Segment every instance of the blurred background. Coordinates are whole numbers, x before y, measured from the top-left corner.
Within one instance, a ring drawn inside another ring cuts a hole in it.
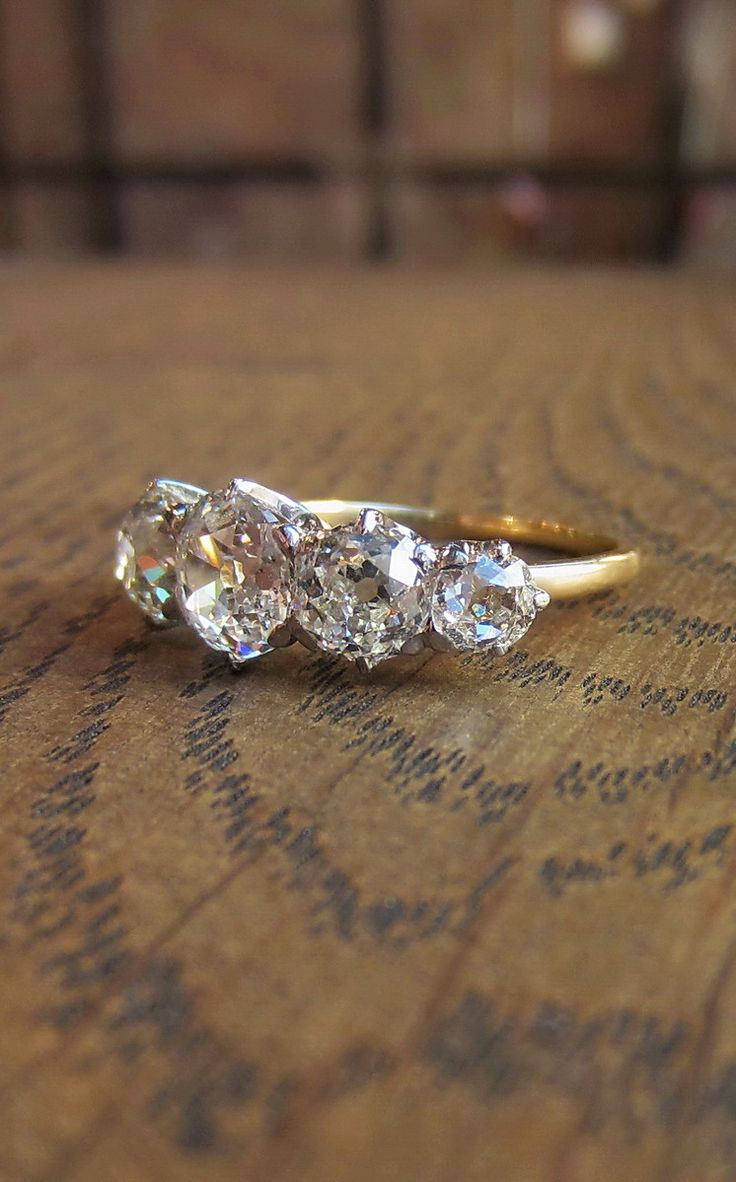
[[[711,269],[736,269],[736,0],[0,0],[0,252],[46,256],[99,252],[136,256],[234,258],[323,262],[389,259],[474,265],[518,260],[660,262]]]

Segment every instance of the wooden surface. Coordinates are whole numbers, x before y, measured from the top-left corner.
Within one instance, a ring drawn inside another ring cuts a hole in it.
[[[320,277],[92,267],[63,272],[8,267],[0,278],[2,566],[0,926],[0,1178],[8,1182],[718,1182],[736,1178],[736,695],[735,293],[732,285],[659,276],[326,274]],[[111,581],[111,538],[117,517],[154,473],[216,486],[241,473],[297,495],[420,500],[550,515],[617,531],[644,549],[643,577],[623,592],[549,610],[506,658],[430,656],[398,661],[365,678],[298,648],[272,655],[237,676],[186,632],[150,632]]]

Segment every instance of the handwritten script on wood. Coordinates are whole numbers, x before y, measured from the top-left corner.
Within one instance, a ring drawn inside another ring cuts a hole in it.
[[[624,276],[270,275],[188,269],[90,267],[56,271],[16,270],[0,278],[0,363],[2,368],[0,706],[1,775],[0,1176],[10,1182],[342,1182],[721,1182],[736,1178],[736,383],[734,289],[688,277]],[[425,655],[388,664],[367,677],[294,646],[235,674],[186,631],[150,631],[111,581],[114,523],[154,474],[216,487],[243,474],[300,497],[334,496],[473,506],[602,527],[642,547],[643,576],[629,588],[549,609],[507,657]]]

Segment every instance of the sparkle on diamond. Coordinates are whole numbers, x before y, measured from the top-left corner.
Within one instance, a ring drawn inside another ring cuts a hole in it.
[[[432,626],[458,649],[467,650],[494,643],[505,649],[520,639],[533,621],[541,601],[527,564],[516,556],[499,548],[498,544],[466,543],[460,547],[456,547],[436,576],[432,604]]]
[[[300,556],[297,565],[298,587],[295,605],[297,617],[302,627],[324,650],[340,653],[369,667],[400,651],[405,643],[427,628],[430,602],[426,576],[427,545],[417,534],[374,510],[364,510],[355,526],[346,526],[324,531],[320,538]]]
[[[205,496],[187,522],[180,536],[177,558],[179,600],[184,617],[211,647],[227,652],[235,662],[243,662],[270,651],[269,637],[275,628],[285,623],[290,611],[293,588],[293,559],[282,527],[310,521],[304,507],[260,486],[239,479],[223,490]]]
[[[204,494],[204,490],[177,481],[161,479],[153,482],[125,517],[117,536],[115,574],[133,601],[156,623],[164,623],[176,617],[175,589],[176,585],[175,558],[177,535],[189,510]]]

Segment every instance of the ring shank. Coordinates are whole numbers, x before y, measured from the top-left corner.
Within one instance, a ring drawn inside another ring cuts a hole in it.
[[[339,500],[312,500],[304,504],[328,526],[351,524],[363,508],[374,508],[433,541],[505,539],[509,541],[543,547],[576,556],[564,560],[529,564],[534,582],[556,600],[574,598],[614,587],[632,579],[639,570],[639,555],[636,550],[623,548],[610,536],[587,532],[554,522],[533,522],[511,516],[499,516],[482,513],[472,514],[374,502],[351,502]]]

